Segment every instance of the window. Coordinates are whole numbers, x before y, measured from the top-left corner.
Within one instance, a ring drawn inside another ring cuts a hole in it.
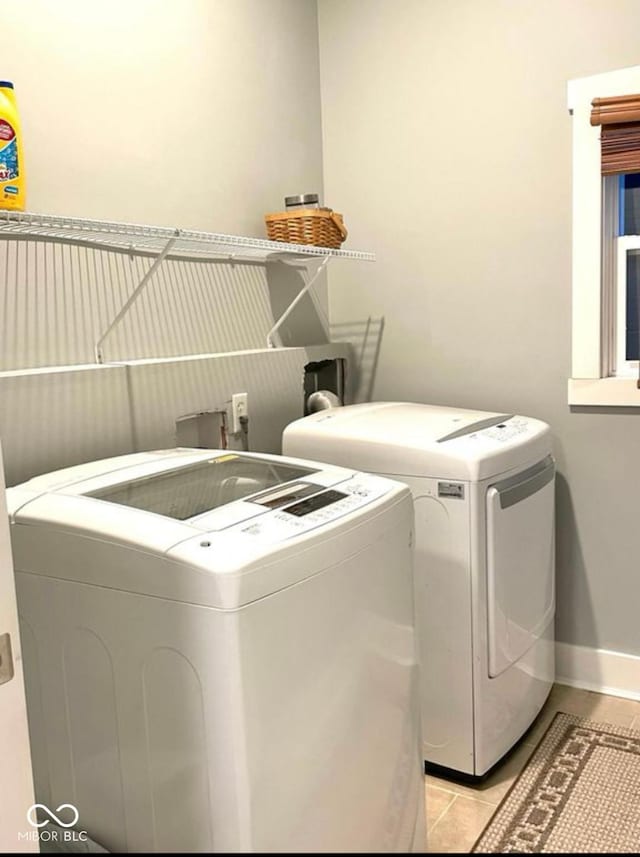
[[[618,187],[619,201],[619,221],[617,245],[617,274],[616,278],[617,320],[616,330],[617,342],[616,375],[631,375],[636,378],[640,376],[640,187],[640,173],[620,174]]]
[[[640,406],[639,372],[640,254],[640,173],[640,118],[631,117],[631,126],[624,111],[640,105],[640,66],[568,82],[568,104],[573,117],[572,376],[569,380],[569,405],[594,405]],[[592,109],[597,123],[592,125]]]

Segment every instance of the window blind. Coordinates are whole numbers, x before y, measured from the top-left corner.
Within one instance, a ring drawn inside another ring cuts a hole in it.
[[[594,126],[601,125],[601,173],[605,175],[640,172],[640,94],[593,99],[590,123]]]

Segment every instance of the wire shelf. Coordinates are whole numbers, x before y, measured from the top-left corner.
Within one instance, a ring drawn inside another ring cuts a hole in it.
[[[168,242],[173,240],[167,259],[184,256],[192,258],[265,261],[272,257],[303,259],[313,257],[344,259],[363,261],[375,261],[375,254],[354,250],[340,250],[307,245],[292,244],[255,238],[166,227],[155,227],[145,225],[25,212],[0,211],[0,239],[10,240],[23,239],[63,243],[147,255],[157,255],[163,252]]]

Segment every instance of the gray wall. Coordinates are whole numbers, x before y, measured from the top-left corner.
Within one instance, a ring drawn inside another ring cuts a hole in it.
[[[32,211],[146,223],[265,237],[263,213],[281,209],[283,195],[322,185],[316,0],[107,0],[21,0],[2,9],[2,78],[14,81],[21,114],[29,182],[27,207]]]
[[[2,77],[15,80],[23,120],[31,210],[263,235],[262,214],[278,206],[285,193],[322,189],[324,146],[325,201],[346,215],[350,246],[376,251],[376,265],[336,264],[331,270],[332,314],[338,339],[355,339],[363,364],[358,395],[435,402],[526,413],[552,424],[558,461],[558,632],[560,640],[639,654],[635,535],[639,510],[640,412],[571,412],[565,402],[570,350],[570,120],[566,108],[566,80],[638,63],[639,2],[628,0],[319,0],[320,60],[314,0],[117,0],[106,2],[22,0],[3,13]],[[71,313],[56,283],[58,303],[32,269],[9,282],[2,351],[0,419],[16,441],[16,477],[108,449],[123,451],[133,442],[131,428],[109,401],[122,393],[122,371],[101,374],[106,394],[81,370],[72,382],[66,372],[50,380],[7,370],[88,360],[94,327],[111,311],[104,285],[87,278],[66,285],[76,297]],[[184,353],[188,321],[156,350],[158,330],[167,328],[152,307],[150,327],[124,327],[111,341],[111,358]],[[217,306],[215,286],[204,310],[215,336],[198,326],[196,350],[256,346],[234,322],[214,325],[221,312],[235,319],[229,291]],[[250,277],[235,299],[261,337],[268,317],[263,283]],[[70,423],[85,437],[102,427],[98,445],[76,444],[68,433]],[[54,315],[64,325],[63,335],[44,341]],[[229,397],[231,381],[216,387],[212,406]],[[276,409],[266,404],[259,417],[275,425]],[[190,325],[200,320],[192,305],[184,311]],[[171,290],[167,280],[157,291],[164,298]],[[21,329],[30,336],[7,341]]]
[[[263,214],[281,208],[285,194],[322,189],[319,67],[316,0],[44,0],[22,0],[3,10],[0,78],[14,81],[21,114],[28,181],[27,206],[30,211],[171,226],[266,237]],[[0,246],[0,435],[9,485],[34,474],[86,460],[174,442],[174,419],[190,412],[225,407],[233,392],[249,392],[250,440],[253,449],[279,452],[281,431],[286,422],[302,414],[304,350],[263,352],[274,314],[296,287],[296,270],[283,277],[280,264],[265,266],[168,262],[104,345],[105,359],[119,366],[95,367],[93,347],[149,266],[149,260],[88,249],[1,241]],[[322,343],[322,327],[309,300],[305,312],[294,313],[281,332],[284,345]],[[184,355],[211,355],[180,361]]]
[[[345,266],[330,271],[331,318],[337,329],[361,329],[369,316],[385,320],[373,394],[374,398],[421,401],[532,415],[551,423],[558,466],[558,638],[565,642],[640,654],[638,533],[640,516],[640,410],[571,411],[567,404],[567,379],[570,374],[571,182],[571,120],[566,107],[566,80],[639,63],[640,3],[632,0],[319,0],[325,196],[345,216],[352,246],[377,252],[377,263],[364,272]]]

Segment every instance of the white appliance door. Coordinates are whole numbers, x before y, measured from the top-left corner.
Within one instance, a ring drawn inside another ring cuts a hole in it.
[[[555,608],[554,505],[554,484],[555,466],[550,456],[525,471],[488,487],[486,498],[487,522],[487,541],[489,677],[496,677],[521,658],[540,637],[553,617]]]
[[[27,821],[27,814],[34,801],[31,763],[24,688],[13,568],[10,544],[2,456],[0,451],[0,793],[0,852],[39,852],[37,830]]]

